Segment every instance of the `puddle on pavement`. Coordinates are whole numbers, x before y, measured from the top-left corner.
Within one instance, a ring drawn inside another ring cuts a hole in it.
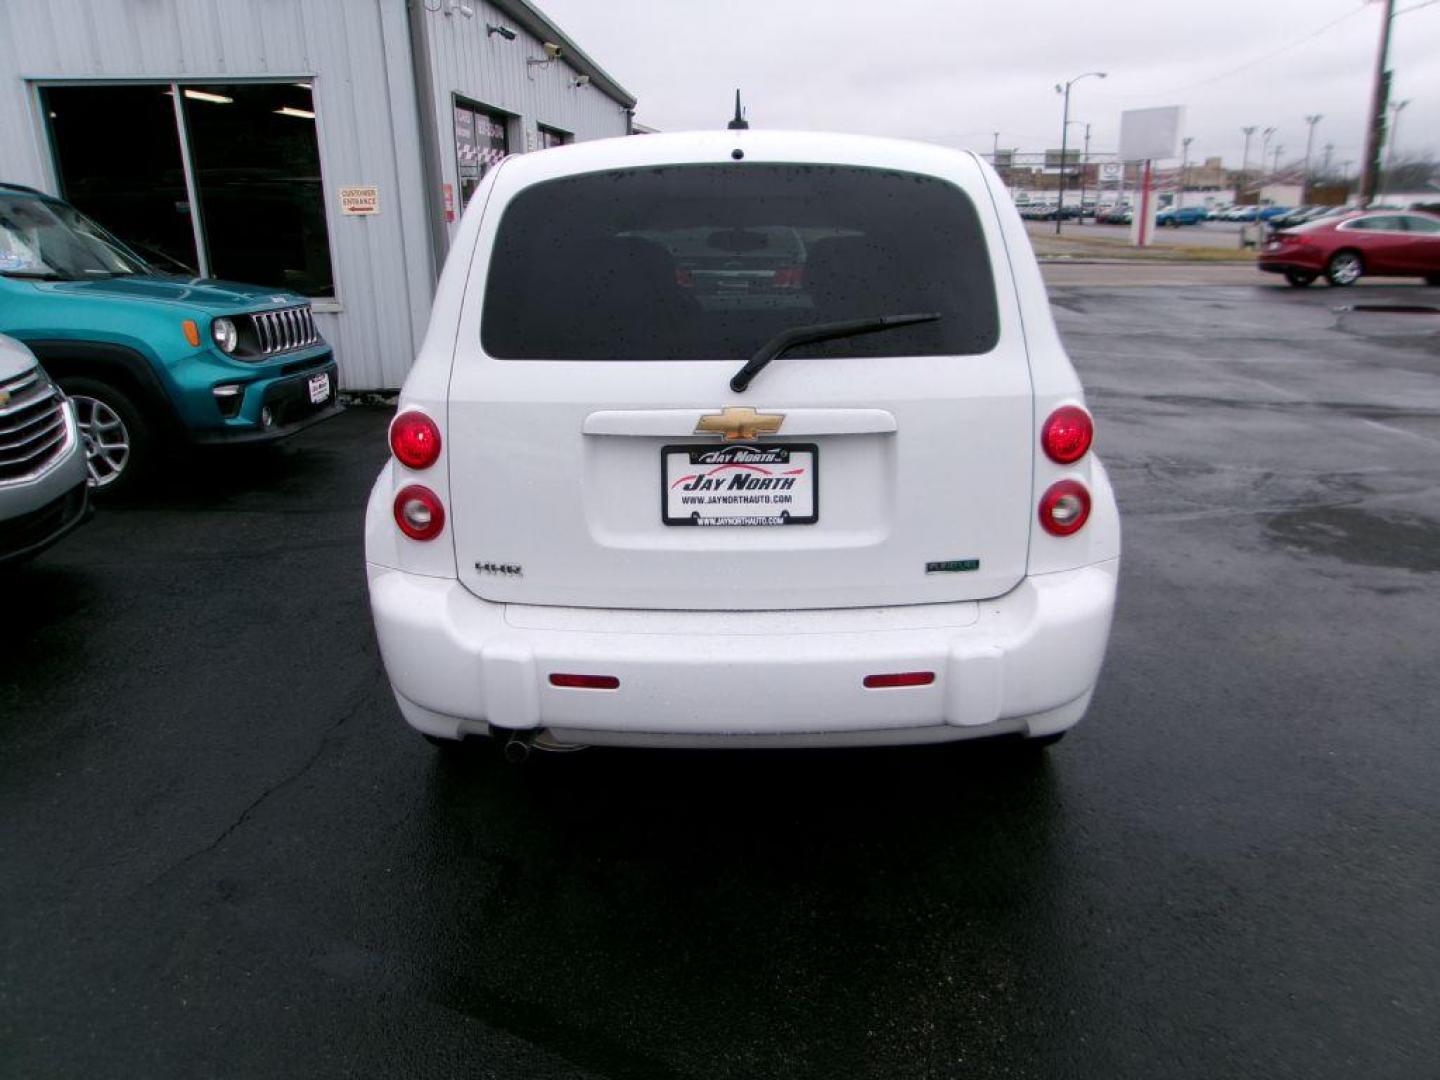
[[[1291,511],[1270,515],[1264,520],[1270,535],[1283,547],[1336,558],[1355,565],[1375,566],[1425,572],[1440,572],[1440,524],[1408,513],[1379,514],[1355,507],[1326,507]]]
[[[1440,337],[1440,307],[1427,304],[1390,303],[1361,303],[1353,305],[1332,308],[1336,330],[1361,337],[1412,338],[1428,347],[1433,347],[1434,340]]]

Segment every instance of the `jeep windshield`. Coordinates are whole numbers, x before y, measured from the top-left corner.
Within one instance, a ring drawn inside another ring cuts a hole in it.
[[[737,163],[682,165],[588,173],[536,184],[509,201],[500,223],[490,266],[481,330],[483,348],[493,358],[533,360],[747,360],[778,333],[798,327],[876,319],[907,313],[935,313],[938,317],[863,336],[810,340],[792,352],[795,357],[976,355],[991,352],[1000,336],[994,278],[980,219],[968,195],[943,179],[894,170],[834,165]]]
[[[147,264],[97,224],[65,204],[31,196],[19,196],[0,193],[0,275],[62,280],[87,280],[153,272]]]

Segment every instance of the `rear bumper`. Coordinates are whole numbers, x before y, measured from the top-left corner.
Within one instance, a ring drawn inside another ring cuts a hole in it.
[[[1258,258],[1258,266],[1261,271],[1279,274],[1294,271],[1317,274],[1323,270],[1323,260],[1290,253],[1282,255],[1278,253],[1272,254],[1262,253]]]
[[[1002,598],[976,603],[798,612],[660,612],[531,607],[484,602],[452,579],[421,576],[369,564],[370,595],[382,656],[402,712],[413,728],[442,737],[545,728],[565,742],[643,745],[778,745],[934,742],[1007,733],[1046,735],[1072,726],[1084,712],[1103,661],[1114,604],[1118,559],[1077,570],[1030,577]],[[933,671],[931,685],[884,689],[864,688],[868,674]],[[554,673],[613,675],[620,685],[614,690],[566,689],[549,684]]]

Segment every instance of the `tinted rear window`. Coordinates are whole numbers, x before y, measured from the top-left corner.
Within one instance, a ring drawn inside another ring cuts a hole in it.
[[[736,164],[663,167],[584,174],[540,184],[523,191],[506,207],[493,251],[482,322],[482,342],[487,354],[506,359],[625,360],[698,359],[744,360],[775,333],[788,327],[893,314],[940,312],[937,322],[795,349],[796,356],[887,356],[985,353],[998,340],[998,317],[990,259],[975,208],[963,191],[937,178],[883,170],[833,166]]]

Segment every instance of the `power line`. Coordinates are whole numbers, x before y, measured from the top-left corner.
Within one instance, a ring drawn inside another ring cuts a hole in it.
[[[1258,65],[1311,40],[1325,33],[1346,20],[1368,9],[1371,5],[1367,2],[1360,7],[1344,14],[1307,34],[1243,64],[1211,77],[1160,92],[1160,94],[1168,95],[1219,81]],[[1423,2],[1406,10],[1413,10],[1417,7],[1427,6],[1440,0],[1423,0]]]

